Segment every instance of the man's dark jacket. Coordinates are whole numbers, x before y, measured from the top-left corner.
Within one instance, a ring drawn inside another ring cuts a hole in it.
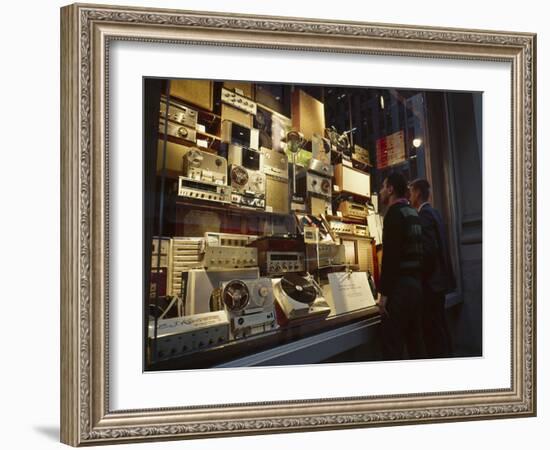
[[[424,252],[423,265],[423,284],[431,289],[434,293],[449,293],[456,289],[456,284],[453,270],[443,221],[439,212],[429,204],[425,204],[418,213],[422,227],[422,235]]]

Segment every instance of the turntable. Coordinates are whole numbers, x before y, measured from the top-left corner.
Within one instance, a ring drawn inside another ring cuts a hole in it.
[[[321,294],[321,290],[311,275],[301,276],[294,273],[289,273],[278,279],[273,279],[274,294],[278,304],[287,321],[304,318],[315,318],[319,319],[328,316],[330,309]]]

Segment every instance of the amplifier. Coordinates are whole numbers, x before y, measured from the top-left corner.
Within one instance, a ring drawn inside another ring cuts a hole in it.
[[[206,247],[205,245],[204,267],[211,268],[229,268],[254,267],[258,265],[257,249],[252,247],[246,247],[257,237],[247,235],[223,233],[206,232],[205,237]]]
[[[253,83],[246,81],[228,80],[223,81],[223,87],[228,90],[236,93],[249,99],[255,99],[255,88],[254,90],[255,85]]]
[[[258,259],[260,270],[263,275],[271,275],[288,271],[304,271],[304,244],[302,240],[296,237],[278,236],[264,236],[250,242],[249,246],[256,248],[258,251]],[[283,263],[287,265],[283,269]]]
[[[368,215],[368,209],[366,205],[345,200],[340,203],[338,207],[338,211],[341,212],[344,217],[355,218],[366,219]]]
[[[265,254],[265,262],[260,260],[260,271],[268,276],[279,275],[289,272],[305,272],[305,261],[304,263],[305,256],[303,252],[266,251]]]
[[[330,222],[330,226],[332,230],[336,233],[341,234],[353,234],[354,230],[354,225],[352,224],[346,223],[339,221],[331,220]]]
[[[257,111],[257,104],[252,100],[244,96],[232,91],[222,87],[221,98],[222,102],[230,105],[248,114],[255,115]]]
[[[159,119],[159,133],[164,134],[166,128],[167,135],[186,140],[191,142],[196,143],[196,130],[193,128],[191,128],[168,121],[167,127],[165,127],[165,123],[166,123],[164,119]]]
[[[266,211],[281,214],[288,214],[290,210],[289,187],[288,179],[276,178],[266,174],[266,186],[265,207]]]
[[[228,164],[230,165],[234,164],[251,170],[257,171],[261,169],[261,164],[263,155],[259,151],[238,145],[234,144],[228,144]]]
[[[226,104],[221,104],[221,117],[222,121],[227,120],[248,128],[252,128],[253,124],[253,115],[249,113],[244,112],[240,109],[235,108]]]
[[[213,232],[206,232],[204,236],[206,244],[210,246],[242,247],[245,247],[257,239],[257,236],[240,234],[223,233]]]
[[[354,224],[353,227],[353,234],[357,236],[360,236],[365,237],[369,236],[368,229],[367,225]]]
[[[229,339],[229,323],[226,311],[216,311],[185,316],[181,317],[158,320],[157,327],[156,354],[151,359],[159,361],[178,357],[185,354],[217,345],[225,344]],[[152,341],[154,334],[154,321],[149,322],[149,337]]]
[[[261,166],[263,172],[267,175],[284,179],[288,179],[288,159],[287,155],[276,150],[269,149],[261,146],[260,150],[262,155],[262,162]]]
[[[325,115],[323,103],[301,90],[295,90],[292,94],[291,98],[292,122],[293,127],[301,132],[308,141],[312,140],[314,134],[323,135],[325,127]]]
[[[342,164],[337,164],[335,168],[335,184],[338,185],[341,191],[355,194],[366,197],[370,197],[370,175]]]
[[[215,246],[206,245],[204,257],[202,264],[205,268],[212,269],[242,268],[251,267],[258,267],[258,262],[257,249],[249,247],[237,247]]]
[[[222,185],[215,183],[199,182],[190,178],[180,176],[178,184],[178,195],[182,197],[222,203],[231,203],[231,188],[228,186]]]
[[[257,150],[259,149],[259,130],[248,128],[227,120],[223,120],[221,126],[221,139],[223,143],[235,144],[250,148]]]
[[[223,185],[227,185],[227,160],[220,156],[194,148],[186,153],[183,158],[183,175],[188,178],[201,182],[213,183]]]
[[[255,279],[259,278],[259,271],[257,266],[252,268],[213,270],[197,269],[191,269],[182,273],[181,279],[183,284],[182,291],[182,296],[185,300],[185,310],[186,314],[192,314],[203,313],[223,309],[223,307],[216,302],[216,294],[222,283],[236,279],[242,280]]]
[[[192,129],[194,130],[196,127],[198,119],[198,112],[195,110],[173,100],[170,101],[168,107],[168,116],[166,113],[166,97],[161,95],[160,112],[160,119],[168,119],[168,120]]]

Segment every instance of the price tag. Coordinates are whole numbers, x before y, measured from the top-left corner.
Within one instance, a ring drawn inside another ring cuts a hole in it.
[[[200,124],[196,124],[196,130],[202,133],[205,133],[206,131],[206,129],[204,125]]]

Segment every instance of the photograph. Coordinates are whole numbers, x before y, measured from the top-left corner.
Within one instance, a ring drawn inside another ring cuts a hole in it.
[[[537,411],[536,297],[536,133],[537,35],[528,28],[465,28],[435,21],[376,22],[366,17],[318,17],[302,7],[300,18],[241,11],[221,12],[124,6],[73,4],[60,9],[60,327],[60,441],[72,446],[348,430],[417,425],[535,417]]]
[[[150,371],[467,357],[482,357],[482,92],[426,90],[380,87],[271,83],[248,81],[143,77],[143,189],[144,369]]]

